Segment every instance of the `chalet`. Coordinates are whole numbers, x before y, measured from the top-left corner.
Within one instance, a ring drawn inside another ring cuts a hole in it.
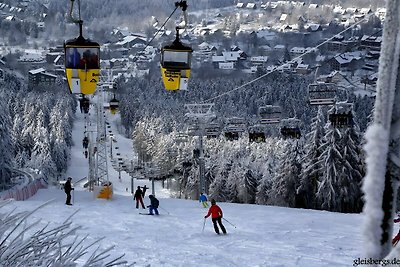
[[[314,32],[322,30],[322,28],[320,24],[310,23],[308,25],[307,23],[304,27],[307,31],[312,32]]]
[[[130,35],[123,38],[124,39],[118,42],[114,44],[116,45],[114,46],[126,48],[128,49],[135,45],[136,44],[140,43],[144,44],[148,43],[146,42],[146,38],[142,37],[134,36]]]
[[[265,65],[267,63],[268,59],[268,57],[266,56],[253,56],[255,57],[250,57],[250,61],[254,66]]]
[[[255,32],[257,36],[257,38],[263,39],[267,41],[271,41],[275,39],[277,37],[276,33],[267,29],[262,29]]]
[[[59,56],[64,54],[61,52],[48,52],[46,55],[46,62],[50,64],[53,64],[55,59]]]
[[[35,52],[26,52],[25,54],[21,55],[19,59],[17,60],[20,62],[40,63],[46,62],[45,61],[45,57],[40,54],[41,53]]]
[[[364,57],[368,60],[378,60],[380,56],[380,51],[378,51],[370,50],[369,52],[368,50],[366,57]]]
[[[287,19],[288,15],[286,14],[282,14],[279,19],[280,22],[285,22]]]
[[[320,7],[319,6],[318,4],[310,4],[309,6],[309,10],[310,9],[314,10]]]
[[[361,55],[363,55],[359,52],[350,52],[342,54],[336,56],[329,61],[332,70],[338,70],[338,71],[346,69],[353,68],[357,65],[362,58]]]
[[[113,58],[109,60],[110,64],[110,67],[113,68],[122,68],[127,65],[126,64],[128,60],[127,58]]]
[[[245,6],[245,4],[241,2],[240,2],[236,4],[236,8],[244,8]]]
[[[45,69],[43,68],[38,68],[40,69],[30,70],[28,73],[29,78],[28,80],[28,84],[30,88],[40,85],[53,85],[57,82],[56,81],[57,76],[53,74],[47,73]]]
[[[273,48],[273,50],[278,51],[284,51],[286,47],[284,46],[286,45],[277,44],[279,45],[275,45]]]
[[[333,71],[327,75],[321,75],[316,79],[321,82],[332,83],[339,83],[344,80],[343,75],[338,71]]]
[[[288,52],[294,57],[299,56],[305,54],[303,53],[317,52],[318,50],[317,48],[309,47],[305,48],[301,47],[294,47]]]
[[[348,43],[343,41],[344,39],[344,37],[340,35],[336,35],[332,40],[326,42],[325,47],[327,50],[333,52],[331,51],[343,52],[347,50],[348,44]]]
[[[255,3],[248,3],[246,6],[247,9],[256,9],[257,7]]]
[[[365,49],[369,50],[380,51],[382,41],[382,37],[381,36],[375,37],[377,36],[372,36],[364,35],[361,39],[361,49]]]
[[[212,56],[212,62],[215,68],[222,69],[235,69],[240,59],[244,59],[242,57],[243,51],[225,51],[219,56]]]
[[[300,63],[302,64],[298,64],[295,69],[296,73],[299,74],[306,75],[310,73],[311,71],[311,70],[308,64],[306,64]]]

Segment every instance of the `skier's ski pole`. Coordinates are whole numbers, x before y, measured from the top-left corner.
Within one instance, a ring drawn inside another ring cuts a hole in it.
[[[167,212],[168,216],[170,213],[169,212],[160,206],[159,205],[160,208],[166,212]]]
[[[202,231],[203,234],[204,232],[205,225],[206,221],[206,218],[204,218],[203,226]]]
[[[234,227],[235,228],[237,227],[229,221],[227,219],[223,218],[223,220],[224,220]]]

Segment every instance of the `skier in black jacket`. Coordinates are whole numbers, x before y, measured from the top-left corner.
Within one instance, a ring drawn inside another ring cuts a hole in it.
[[[69,176],[64,186],[64,190],[67,196],[66,201],[66,205],[72,205],[71,202],[71,192],[73,189],[71,183],[72,178],[70,177]]]
[[[135,192],[134,196],[134,200],[136,200],[136,207],[138,210],[139,206],[139,202],[144,210],[145,208],[142,197],[143,193],[140,187],[141,186],[138,186],[136,191]]]

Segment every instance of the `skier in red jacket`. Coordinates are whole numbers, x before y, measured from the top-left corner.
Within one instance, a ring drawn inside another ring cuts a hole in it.
[[[226,230],[221,220],[223,216],[223,214],[221,209],[217,204],[216,206],[216,202],[213,198],[211,201],[211,206],[207,214],[204,218],[208,218],[211,214],[213,225],[214,225],[214,229],[217,234],[221,234],[219,233],[219,229],[217,223],[217,221],[223,233],[226,234]]]

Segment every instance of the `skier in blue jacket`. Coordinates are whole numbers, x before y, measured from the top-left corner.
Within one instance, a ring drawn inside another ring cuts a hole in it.
[[[149,209],[149,215],[154,215],[153,212],[154,209],[155,215],[159,215],[158,209],[159,203],[158,199],[153,195],[149,195],[150,200],[151,204],[148,206],[147,206]]]
[[[200,201],[205,209],[206,208],[208,207],[208,203],[206,195],[205,196],[202,192],[199,199],[199,203]]]

